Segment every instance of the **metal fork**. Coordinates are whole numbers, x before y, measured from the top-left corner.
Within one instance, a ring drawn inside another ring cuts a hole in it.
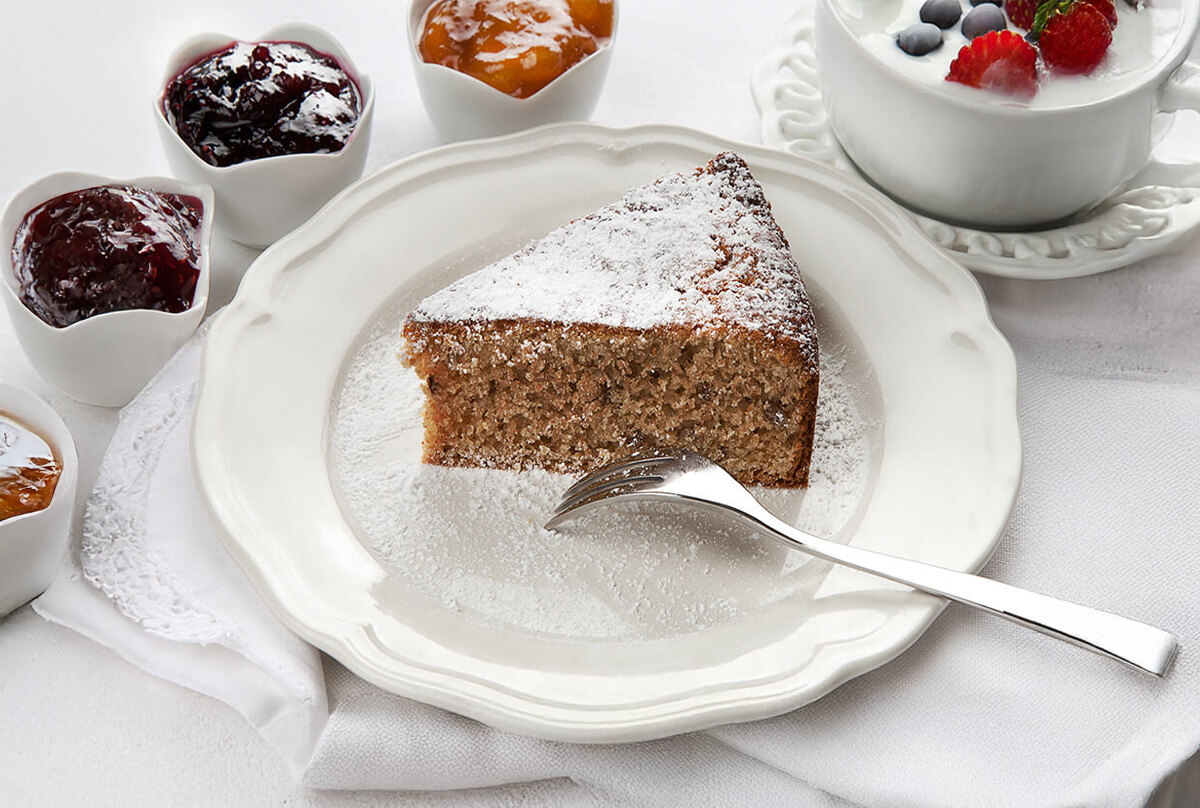
[[[643,453],[594,471],[571,486],[545,527],[551,529],[595,507],[617,500],[658,499],[701,506],[736,516],[762,534],[821,558],[1001,616],[1014,622],[1161,677],[1168,670],[1177,648],[1176,638],[1163,630],[1123,617],[1038,594],[986,578],[829,541],[798,530],[773,516],[740,484],[721,467],[699,454],[683,452],[677,454]]]

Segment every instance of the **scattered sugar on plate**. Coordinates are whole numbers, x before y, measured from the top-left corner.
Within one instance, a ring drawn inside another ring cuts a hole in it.
[[[827,565],[707,513],[646,503],[596,510],[555,533],[541,528],[572,478],[549,472],[451,468],[420,463],[423,395],[418,377],[397,359],[399,324],[406,311],[396,304],[379,316],[347,366],[331,419],[329,469],[344,512],[363,545],[407,594],[467,619],[535,635],[634,641],[677,636],[728,622],[773,603],[814,591]],[[870,475],[870,432],[842,359],[821,349],[821,385],[809,489],[756,489],[761,501],[781,518],[819,535],[845,538],[864,499]]]

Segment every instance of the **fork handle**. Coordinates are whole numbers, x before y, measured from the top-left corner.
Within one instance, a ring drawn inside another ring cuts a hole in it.
[[[991,579],[825,540],[794,528],[764,511],[746,516],[767,535],[797,546],[812,555],[992,613],[1009,620],[1161,677],[1170,666],[1177,647],[1176,637],[1166,631],[1120,616],[1032,592]]]

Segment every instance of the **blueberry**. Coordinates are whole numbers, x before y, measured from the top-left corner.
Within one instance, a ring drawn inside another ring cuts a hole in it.
[[[962,12],[960,0],[926,0],[919,12],[920,19],[924,22],[933,24],[943,29],[947,29],[953,26],[960,19]]]
[[[913,56],[921,56],[939,48],[942,44],[942,32],[936,25],[925,23],[918,23],[903,29],[897,36],[897,43],[900,49]]]
[[[1004,13],[995,5],[985,4],[974,8],[966,14],[962,23],[961,30],[966,39],[973,39],[991,31],[999,31],[1007,29],[1007,21]]]
[[[1000,6],[1003,4],[1003,0],[970,0],[971,6],[978,6],[982,4],[992,4],[996,6]]]

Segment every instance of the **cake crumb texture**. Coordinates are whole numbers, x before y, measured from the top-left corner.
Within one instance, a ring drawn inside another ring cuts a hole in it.
[[[582,472],[645,448],[688,449],[707,455],[743,482],[782,487],[807,484],[818,386],[818,347],[813,315],[798,268],[759,185],[742,159],[728,151],[694,172],[670,176],[627,193],[620,201],[561,227],[540,240],[426,298],[405,318],[403,359],[417,371],[426,388],[424,461],[441,465]]]

